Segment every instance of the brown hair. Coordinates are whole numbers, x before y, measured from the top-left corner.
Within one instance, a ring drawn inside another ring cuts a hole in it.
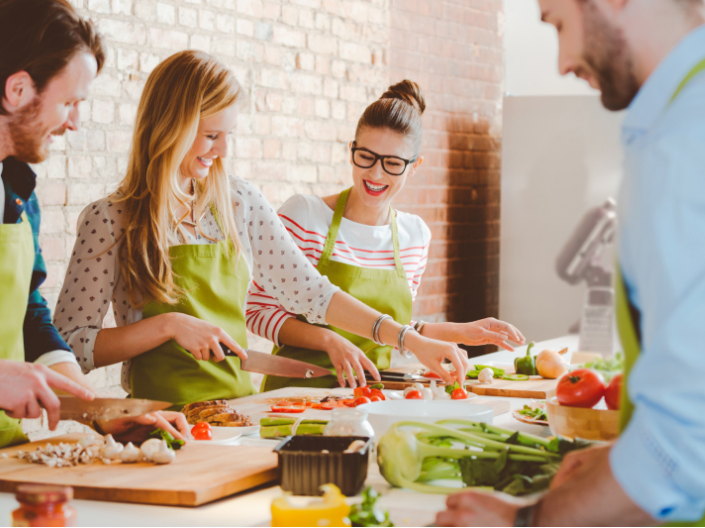
[[[91,21],[80,16],[67,0],[0,0],[0,103],[4,97],[6,81],[11,75],[24,70],[30,75],[39,94],[45,89],[50,80],[58,74],[71,60],[78,51],[87,51],[95,56],[99,72],[104,64],[105,57],[100,37]],[[4,108],[0,105],[0,114],[6,114]]]
[[[367,107],[358,122],[355,135],[356,140],[363,129],[367,127],[374,128],[387,128],[394,131],[412,138],[417,153],[420,147],[423,133],[423,125],[421,117],[426,107],[425,100],[418,84],[409,80],[404,80],[389,87],[387,91],[376,101]]]

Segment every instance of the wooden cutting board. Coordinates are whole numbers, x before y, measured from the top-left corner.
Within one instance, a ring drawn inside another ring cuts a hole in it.
[[[548,392],[556,389],[558,380],[541,378],[540,376],[532,376],[528,381],[511,381],[498,379],[494,379],[491,384],[481,384],[474,380],[468,380],[465,385],[467,389],[479,395],[488,396],[497,396],[540,399],[546,399]]]
[[[176,460],[170,464],[160,466],[147,463],[105,465],[100,462],[68,468],[51,468],[12,457],[18,451],[29,451],[48,443],[77,442],[85,434],[71,434],[0,450],[0,492],[13,492],[18,484],[33,483],[65,485],[74,487],[74,497],[78,499],[184,506],[198,506],[264,484],[275,481],[278,477],[277,456],[271,449],[266,447],[189,444],[176,453]],[[9,458],[2,458],[2,453],[6,453]]]

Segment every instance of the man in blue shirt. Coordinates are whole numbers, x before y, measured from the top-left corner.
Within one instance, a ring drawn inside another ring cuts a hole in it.
[[[619,260],[628,301],[634,314],[634,346],[628,346],[620,328],[625,350],[642,348],[628,379],[628,394],[636,409],[617,443],[568,455],[548,494],[533,507],[521,508],[496,498],[469,492],[448,497],[448,510],[438,515],[437,525],[643,525],[675,521],[699,521],[705,513],[705,356],[699,332],[705,322],[705,8],[702,0],[539,0],[543,20],[557,27],[560,48],[559,65],[562,74],[574,73],[601,91],[602,103],[610,110],[628,109],[621,138],[625,149],[625,173],[619,197]]]

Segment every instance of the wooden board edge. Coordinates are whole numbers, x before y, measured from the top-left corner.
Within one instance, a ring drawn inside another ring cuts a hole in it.
[[[548,391],[530,390],[518,390],[516,391],[504,389],[496,389],[485,387],[478,387],[478,388],[472,387],[471,391],[479,396],[487,396],[510,397],[533,399],[546,399]]]
[[[265,484],[277,481],[279,477],[278,465],[268,470],[245,478],[237,482],[222,485],[202,491],[196,492],[192,503],[182,505],[194,507],[209,503]]]

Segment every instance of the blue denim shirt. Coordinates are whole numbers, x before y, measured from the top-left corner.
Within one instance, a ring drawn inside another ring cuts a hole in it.
[[[630,374],[629,394],[636,407],[632,420],[612,450],[610,461],[614,476],[630,497],[657,520],[699,520],[705,512],[705,346],[700,332],[705,326],[705,73],[700,73],[690,81],[672,103],[672,97],[683,79],[705,56],[705,25],[683,38],[649,77],[630,106],[623,125],[623,142],[625,150],[625,174],[619,201],[619,255],[629,299],[641,312],[642,353]]]
[[[46,278],[47,273],[45,264],[38,241],[41,219],[38,201],[34,191],[36,184],[36,175],[27,164],[10,157],[2,161],[2,182],[5,192],[4,214],[3,223],[19,223],[22,211],[26,212],[32,228],[35,250],[35,258],[23,330],[25,355],[26,361],[33,362],[45,353],[60,350],[71,352],[71,348],[65,343],[52,323],[51,314],[46,301],[40,293],[39,288]]]

